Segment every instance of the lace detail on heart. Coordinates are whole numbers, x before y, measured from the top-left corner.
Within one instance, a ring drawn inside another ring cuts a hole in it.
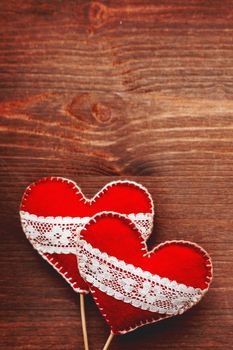
[[[138,308],[162,314],[173,315],[182,313],[200,300],[205,291],[198,288],[189,287],[166,278],[162,278],[157,275],[153,275],[149,272],[141,269],[109,255],[93,247],[84,240],[80,240],[78,250],[79,271],[82,277],[88,282],[106,294],[124,302],[129,303]]]
[[[149,238],[153,224],[153,214],[149,213],[139,213],[135,214],[128,214],[127,217],[132,221],[133,221],[138,230],[140,231],[145,241],[146,240]]]
[[[39,216],[22,211],[20,211],[21,222],[23,230],[35,249],[36,249],[44,253],[58,253],[67,254],[71,253],[76,254],[76,247],[79,234],[85,225],[92,218],[88,217],[47,217]],[[147,213],[140,213],[136,214],[128,214],[128,216],[134,223],[145,239],[147,239],[150,233],[153,222],[153,214]]]

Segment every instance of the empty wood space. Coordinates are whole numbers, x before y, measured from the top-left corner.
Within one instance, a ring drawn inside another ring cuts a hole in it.
[[[233,348],[233,307],[232,296],[233,274],[233,17],[233,2],[229,0],[154,0],[92,1],[66,0],[1,0],[0,7],[0,195],[1,200],[0,257],[0,350],[82,350],[83,346],[79,308],[79,298],[62,278],[34,251],[22,232],[18,212],[21,197],[26,187],[33,181],[41,177],[53,175],[63,176],[77,181],[87,196],[93,196],[107,182],[118,179],[129,179],[144,184],[152,194],[155,204],[154,232],[149,242],[149,247],[166,240],[181,239],[197,242],[212,255],[214,266],[214,280],[209,292],[199,305],[181,316],[152,325],[115,339],[111,345],[110,350],[150,349],[227,350]],[[90,349],[100,350],[109,335],[109,330],[92,300],[87,297],[87,314]]]

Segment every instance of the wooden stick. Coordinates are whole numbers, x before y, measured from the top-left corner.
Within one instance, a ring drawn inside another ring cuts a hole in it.
[[[87,330],[86,323],[85,308],[85,304],[84,295],[82,294],[80,294],[80,306],[81,316],[82,328],[83,336],[84,346],[85,350],[89,350],[88,341]]]
[[[111,343],[114,336],[115,335],[111,332],[104,346],[103,350],[108,350],[109,346]]]

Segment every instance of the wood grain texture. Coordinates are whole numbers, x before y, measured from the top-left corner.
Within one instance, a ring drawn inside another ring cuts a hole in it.
[[[233,265],[233,3],[229,0],[179,0],[91,1],[53,0],[25,1],[1,0],[0,5],[0,195],[1,236],[0,255],[1,306],[0,311],[0,350],[40,350],[44,349],[75,350],[83,348],[79,310],[79,298],[55,271],[33,251],[23,234],[19,223],[18,206],[25,187],[34,180],[43,176],[58,175],[74,179],[81,185],[86,195],[92,196],[108,181],[119,178],[136,180],[149,188],[155,202],[156,215],[154,231],[149,246],[168,239],[187,239],[201,244],[213,257],[215,272],[214,281],[207,297],[195,308],[180,317],[168,320],[115,339],[110,350],[145,349],[232,349],[233,341],[232,269]],[[90,349],[101,349],[108,335],[108,329],[89,296],[87,304]]]

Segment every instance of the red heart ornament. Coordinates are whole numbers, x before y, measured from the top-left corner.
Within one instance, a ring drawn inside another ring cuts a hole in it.
[[[20,215],[23,230],[35,249],[39,252],[41,256],[53,266],[77,292],[84,293],[88,293],[88,287],[80,275],[77,267],[76,248],[79,232],[94,214],[105,211],[115,211],[126,215],[132,219],[141,231],[146,240],[150,234],[153,226],[153,202],[151,197],[146,188],[139,184],[129,181],[114,181],[108,184],[90,200],[86,198],[75,182],[61,177],[51,177],[40,179],[29,186],[26,190],[23,196],[20,208]]]
[[[81,232],[79,244],[77,252],[80,272],[82,276],[88,284],[97,305],[114,334],[123,334],[149,323],[157,322],[161,320],[184,312],[199,302],[208,289],[212,276],[212,264],[209,255],[200,247],[193,243],[185,241],[168,241],[159,245],[152,251],[148,252],[145,242],[134,223],[124,216],[113,213],[104,213],[94,216]]]

